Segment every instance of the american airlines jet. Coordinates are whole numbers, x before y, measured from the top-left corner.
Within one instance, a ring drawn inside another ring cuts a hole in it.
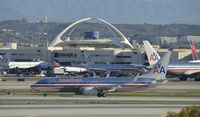
[[[196,63],[182,62],[178,62],[174,63],[169,63],[169,65],[167,71],[168,73],[167,74],[178,76],[180,77],[180,80],[186,80],[189,78],[187,77],[194,78],[195,78],[195,81],[199,81],[200,79],[200,64]],[[147,57],[150,65],[154,65],[155,64],[160,60],[160,56],[159,55],[156,51],[151,45],[148,41],[143,41],[144,45],[144,46],[146,50]]]
[[[68,78],[61,78],[57,77],[53,78],[44,78],[40,80],[31,86],[32,89],[43,92],[45,94],[49,92],[73,92],[76,94],[91,95],[95,95],[95,94],[99,97],[105,97],[107,92],[131,91],[134,90],[155,86],[158,84],[157,80],[161,81],[166,80],[166,72],[169,61],[171,54],[171,52],[167,52],[155,65],[150,72],[147,73],[140,76],[132,77],[98,77]]]
[[[100,63],[98,64],[93,62],[90,57],[86,51],[84,51],[84,53],[86,61],[86,67],[88,70],[95,71],[116,71],[120,72],[118,71],[133,73],[138,74],[136,73],[141,73],[141,74],[145,73],[148,69],[146,67],[148,66],[137,64],[114,64],[104,63]]]

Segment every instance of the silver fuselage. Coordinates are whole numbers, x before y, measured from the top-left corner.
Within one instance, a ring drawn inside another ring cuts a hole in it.
[[[156,80],[150,79],[137,79],[135,82],[133,78],[129,77],[120,78],[118,77],[112,77],[108,78],[104,77],[95,78],[91,77],[87,78],[44,78],[32,85],[31,84],[31,88],[42,92],[73,92],[78,93],[80,92],[82,88],[94,88],[98,91],[103,90],[110,92],[113,91],[130,91],[139,89],[144,88],[156,86],[157,83]]]

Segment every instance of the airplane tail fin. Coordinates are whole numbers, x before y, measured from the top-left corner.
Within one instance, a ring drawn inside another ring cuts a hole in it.
[[[86,61],[86,65],[90,65],[95,63],[91,60],[90,55],[89,57],[87,51],[84,51],[85,61]]]
[[[197,54],[196,48],[193,42],[190,42],[191,52],[192,50],[192,56],[193,60],[199,60],[199,58]]]
[[[159,59],[160,61],[160,56],[159,55],[156,51],[148,41],[143,41],[143,42],[146,52],[147,57],[150,65],[155,65],[158,61]]]
[[[158,80],[162,80],[166,79],[166,75],[169,62],[170,61],[171,51],[167,52],[166,52],[160,60],[158,60],[158,61],[154,66],[149,73],[145,74],[140,76],[140,78],[149,78]]]
[[[60,67],[60,64],[58,62],[54,61],[52,63],[54,68]]]

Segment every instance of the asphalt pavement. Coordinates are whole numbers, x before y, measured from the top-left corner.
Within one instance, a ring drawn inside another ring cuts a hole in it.
[[[177,112],[180,111],[181,107],[170,107],[166,106],[160,107],[162,106],[156,106],[156,105],[150,108],[147,105],[147,108],[144,104],[142,107],[137,105],[7,105],[2,107],[2,104],[0,107],[0,113],[1,113],[0,117],[81,117],[130,117],[164,117],[165,113],[169,111],[173,111]]]

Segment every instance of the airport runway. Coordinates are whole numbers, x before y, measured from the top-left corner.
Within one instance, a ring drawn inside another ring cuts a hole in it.
[[[177,112],[180,111],[180,107],[171,107],[165,106],[161,107],[156,105],[155,106],[150,108],[145,105],[141,106],[142,105],[111,105],[107,104],[109,105],[8,105],[4,106],[0,105],[0,117],[164,117],[165,113],[169,111],[173,111]]]
[[[66,97],[48,96],[50,97],[34,96],[0,96],[0,112],[0,117],[67,117],[103,117],[101,116],[108,117],[163,117],[169,111],[179,112],[182,107],[189,106],[195,104],[200,104],[200,98],[182,97],[112,97],[100,98],[92,96],[82,96]],[[5,105],[1,103],[4,100],[20,102],[20,100],[24,102],[24,101],[28,101],[30,103],[26,105]],[[64,103],[60,104],[41,104],[40,100],[41,101],[55,102],[59,100],[65,102],[70,101],[69,105]],[[106,101],[109,103],[113,101],[122,102],[130,102],[127,104],[111,104],[99,103],[100,102]],[[77,104],[79,100],[92,102],[94,103],[82,104]],[[32,101],[35,100],[40,103],[32,105],[30,101]],[[98,104],[94,102],[98,100]],[[71,102],[75,102],[72,105]]]
[[[110,96],[105,98],[98,98],[94,96],[74,96],[70,97],[50,96],[45,97],[41,96],[11,95],[5,95],[4,93],[0,93],[0,117],[67,117],[103,117],[101,116],[108,117],[163,117],[169,111],[174,111],[178,112],[183,107],[193,105],[200,105],[200,97],[118,97],[120,96],[114,97]],[[200,93],[200,82],[194,82],[193,80],[187,81],[183,81],[171,80],[164,84],[160,85],[155,88],[144,90],[146,92],[169,92],[167,91],[174,92],[180,92],[189,93],[191,92]],[[30,91],[30,85],[36,82],[36,80],[18,81],[10,80],[12,81],[4,81],[0,82],[0,90],[25,90]]]

